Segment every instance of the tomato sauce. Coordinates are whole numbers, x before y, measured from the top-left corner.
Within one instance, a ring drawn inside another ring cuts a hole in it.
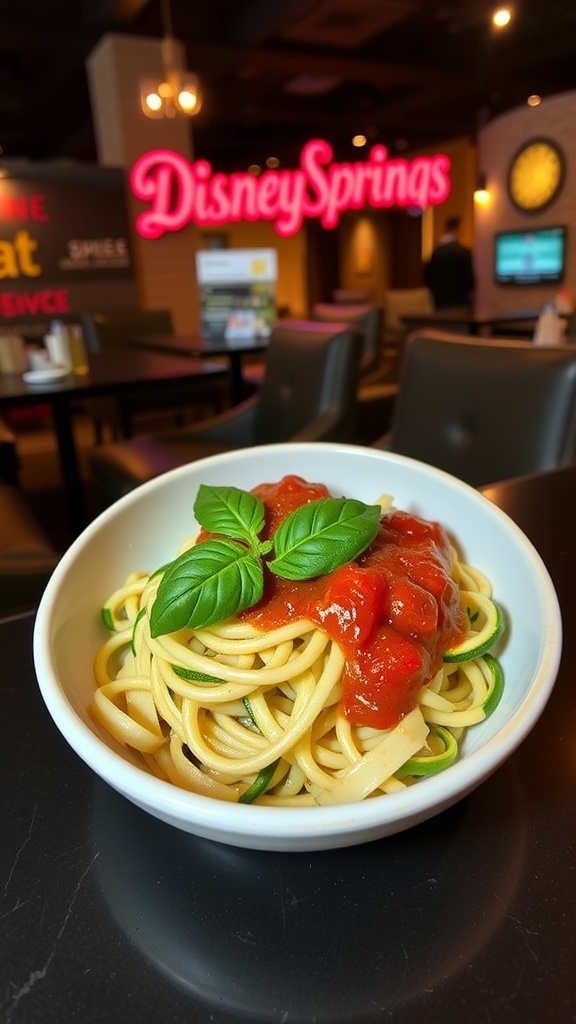
[[[355,562],[345,564],[328,575],[307,581],[287,581],[267,572],[263,600],[257,605],[241,614],[241,618],[262,629],[272,629],[294,618],[309,618],[341,646],[346,658],[342,712],[353,723],[384,729],[391,728],[416,705],[419,688],[440,669],[444,650],[463,639],[466,629],[466,616],[461,604],[458,587],[450,577],[451,549],[446,533],[438,523],[425,521],[406,512],[394,510],[383,514],[376,539]],[[266,538],[271,537],[284,518],[302,504],[330,495],[323,484],[311,484],[296,476],[287,476],[277,484],[261,484],[252,490],[263,502],[266,510]]]

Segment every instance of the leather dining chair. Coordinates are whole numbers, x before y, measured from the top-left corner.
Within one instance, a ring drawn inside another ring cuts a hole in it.
[[[424,286],[412,288],[390,288],[385,290],[383,300],[384,315],[383,336],[384,349],[387,359],[392,365],[391,375],[394,379],[398,378],[401,369],[405,339],[410,332],[402,318],[408,315],[425,316],[433,312],[433,304],[431,292]]]
[[[382,311],[379,306],[368,303],[355,304],[317,303],[312,306],[312,319],[325,322],[350,322],[358,325],[362,331],[364,336],[361,366],[361,378],[379,368],[382,351]]]
[[[506,339],[480,339],[429,330],[412,334],[407,340],[401,375],[389,432],[374,441],[372,446],[405,455],[436,466],[477,487],[571,463],[576,460],[576,348],[566,345],[547,347]]]
[[[59,560],[59,556],[53,548],[49,539],[30,508],[22,491],[16,486],[0,483],[0,617],[36,609],[48,581]]]
[[[200,424],[175,431],[137,437],[96,448],[90,456],[90,468],[93,480],[107,499],[115,500],[138,485],[170,469],[208,455],[262,444],[292,441],[328,441],[353,442],[356,436],[356,394],[359,375],[363,336],[359,328],[347,323],[329,323],[284,319],[274,323],[267,352],[265,376],[258,392],[238,405]]]
[[[192,389],[179,386],[159,387],[154,393],[107,396],[90,399],[88,409],[94,423],[96,444],[102,444],[106,423],[113,438],[130,437],[134,431],[133,422],[139,415],[161,412],[169,414],[177,425],[184,423],[187,411],[194,407],[207,414],[222,410],[226,403],[222,383],[199,381]],[[168,309],[121,309],[110,311],[82,312],[80,319],[87,351],[95,353],[123,349],[131,346],[136,338],[170,336],[174,334],[172,315]]]
[[[383,311],[381,307],[371,304],[357,304],[339,305],[335,303],[318,303],[313,306],[312,312],[313,318],[324,321],[345,320],[357,324],[364,333],[364,342],[358,393],[358,441],[363,444],[370,444],[382,431],[384,425],[389,422],[397,389],[392,372],[394,364],[387,354],[383,341]]]
[[[332,291],[332,302],[343,305],[353,304],[351,305],[364,304],[368,304],[373,301],[373,297],[371,291],[363,289],[355,289],[339,288]]]

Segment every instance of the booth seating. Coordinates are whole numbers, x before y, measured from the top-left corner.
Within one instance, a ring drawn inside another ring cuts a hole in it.
[[[130,437],[135,431],[134,422],[139,416],[159,411],[168,412],[176,425],[183,425],[187,417],[200,418],[221,410],[227,405],[228,399],[226,384],[221,381],[198,381],[193,387],[178,385],[160,385],[153,393],[98,397],[88,402],[88,410],[94,421],[96,443],[101,444],[104,438],[104,425],[108,426],[113,438]],[[95,353],[130,347],[138,337],[170,336],[174,334],[172,316],[169,310],[124,310],[103,312],[84,312],[80,318],[87,351]]]
[[[258,393],[224,413],[200,425],[150,436],[135,437],[123,443],[115,443],[96,448],[89,458],[93,480],[108,499],[115,500],[138,485],[172,468],[211,454],[262,444],[292,441],[329,441],[352,442],[356,436],[357,393],[363,337],[358,327],[345,323],[326,323],[285,319],[274,323],[267,353],[265,377]]]
[[[565,345],[545,347],[508,339],[474,339],[469,336],[425,330],[411,335],[407,341],[390,431],[374,441],[375,447],[406,455],[440,468],[478,487],[576,462],[576,347]]]
[[[59,557],[52,547],[40,524],[35,519],[23,493],[15,486],[0,483],[0,617],[35,609]]]

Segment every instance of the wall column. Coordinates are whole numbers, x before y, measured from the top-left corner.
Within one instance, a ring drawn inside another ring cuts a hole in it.
[[[189,160],[193,160],[192,120],[182,115],[169,119],[152,120],[146,117],[140,107],[139,81],[143,77],[162,76],[161,40],[110,34],[104,37],[90,55],[86,62],[99,164],[104,167],[122,168],[125,172],[126,201],[129,221],[131,226],[144,206],[131,195],[128,179],[131,167],[139,156],[150,149],[165,148],[179,152]],[[198,244],[198,230],[193,223],[178,232],[167,234],[156,240],[144,240],[132,229],[131,240],[140,304],[143,309],[168,308],[172,313],[177,333],[198,332],[200,321],[195,255]]]

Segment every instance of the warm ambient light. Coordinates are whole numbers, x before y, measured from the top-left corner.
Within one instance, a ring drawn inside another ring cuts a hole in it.
[[[490,194],[487,188],[486,176],[483,174],[479,174],[477,186],[474,192],[474,202],[479,205],[485,205],[489,202]]]
[[[509,8],[500,8],[495,10],[492,16],[493,25],[499,28],[504,27],[511,21],[511,12]]]
[[[169,5],[169,0],[162,0],[162,20],[165,36],[161,43],[163,70],[163,78],[146,78],[140,81],[140,92],[141,108],[147,117],[157,119],[165,117],[172,118],[179,114],[190,116],[196,115],[201,108],[202,100],[198,76],[185,70],[182,65],[179,49],[171,33],[171,23]]]
[[[185,86],[178,94],[177,101],[180,109],[184,112],[191,114],[194,112],[198,102],[198,97],[195,91],[192,90],[189,86]]]
[[[197,76],[187,72],[172,71],[167,73],[164,80],[145,79],[140,82],[142,111],[150,118],[172,118],[179,114],[193,116],[199,112],[201,105],[200,87]]]
[[[527,104],[531,107],[535,107],[539,105],[542,101],[541,96],[535,94],[531,94],[527,100]]]
[[[352,137],[352,145],[359,148],[365,146],[367,143],[367,137],[363,134],[358,134]]]

